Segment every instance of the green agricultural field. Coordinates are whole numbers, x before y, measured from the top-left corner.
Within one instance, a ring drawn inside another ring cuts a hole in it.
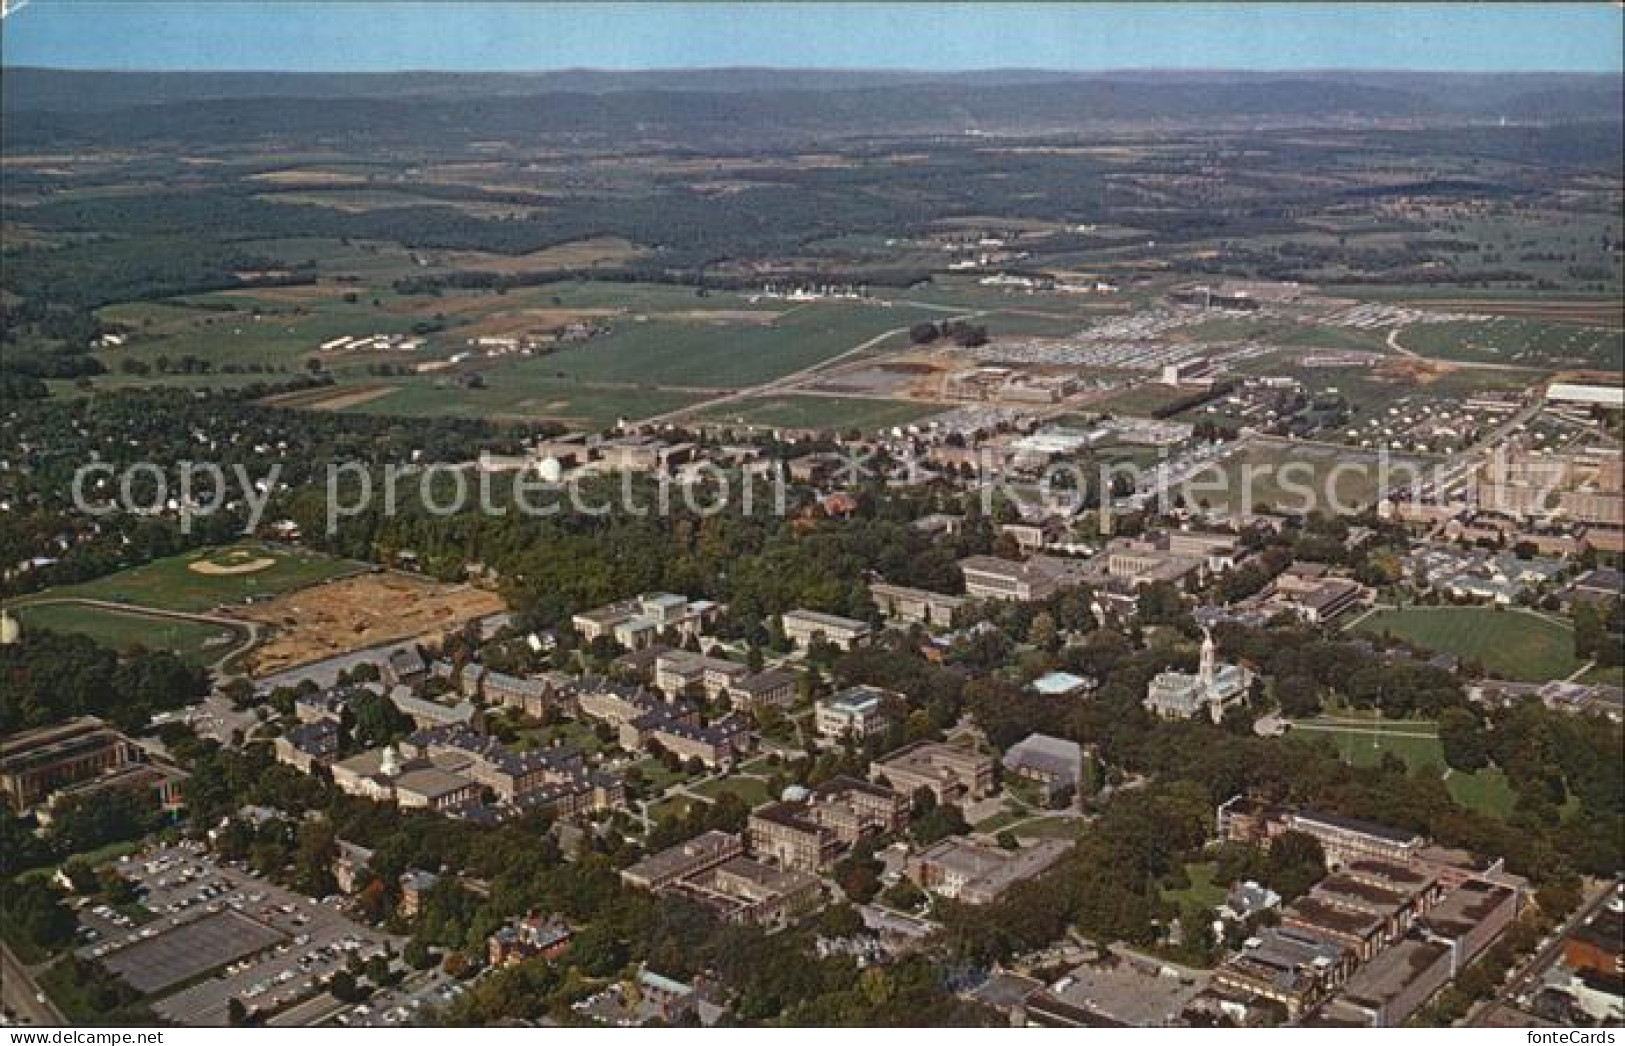
[[[560,377],[698,388],[734,388],[755,385],[811,366],[858,347],[892,330],[901,338],[909,326],[922,320],[941,318],[939,313],[904,307],[886,309],[875,305],[819,302],[786,309],[775,322],[713,322],[677,316],[612,321],[610,332],[545,358],[546,368]],[[715,302],[689,300],[689,307],[697,312],[721,309]]]
[[[792,394],[759,398],[727,403],[702,411],[701,417],[717,422],[769,427],[851,429],[871,430],[910,423],[945,409],[942,405],[907,401]]]
[[[1377,456],[1355,448],[1255,440],[1194,477],[1180,489],[1190,503],[1234,507],[1250,504],[1255,512],[1265,506],[1293,511],[1340,506],[1346,512],[1375,503],[1385,484],[1404,480],[1402,470],[1412,459],[1395,459],[1390,462],[1387,481]]]
[[[606,386],[556,378],[545,367],[546,361],[532,358],[501,364],[483,373],[484,387],[470,389],[455,382],[424,377],[380,383],[393,391],[341,408],[348,411],[398,417],[436,417],[555,420],[590,427],[605,427],[622,418],[644,418],[691,406],[705,397],[701,394],[631,385],[622,387]]]
[[[1572,631],[1560,622],[1529,612],[1478,607],[1412,607],[1380,609],[1358,621],[1357,631],[1376,634],[1387,633],[1430,650],[1448,653],[1482,665],[1487,673],[1502,679],[1531,682],[1565,678],[1581,667],[1573,652]]]
[[[1585,367],[1619,370],[1625,360],[1625,331],[1505,317],[1484,321],[1417,324],[1407,328],[1397,336],[1400,344],[1418,354],[1440,360],[1501,363],[1543,367]]]
[[[371,569],[362,564],[336,559],[313,551],[248,541],[240,545],[185,553],[126,570],[88,582],[51,589],[22,603],[64,596],[175,611],[197,613],[255,598],[266,598],[319,582]],[[195,564],[212,564],[227,572],[206,573],[194,568]]]
[[[239,629],[200,622],[175,620],[72,603],[45,603],[18,608],[18,620],[25,629],[84,635],[102,645],[121,652],[138,646],[151,650],[166,650],[174,653],[190,664],[207,666],[219,660],[243,640],[245,633]]]

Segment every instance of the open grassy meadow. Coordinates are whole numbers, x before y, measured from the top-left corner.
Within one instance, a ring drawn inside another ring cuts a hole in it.
[[[1420,770],[1442,775],[1452,799],[1459,805],[1491,817],[1504,818],[1511,813],[1514,797],[1504,773],[1494,765],[1467,775],[1450,769],[1445,762],[1435,723],[1421,720],[1388,720],[1353,714],[1341,714],[1294,722],[1291,733],[1294,737],[1331,744],[1340,760],[1354,766],[1376,766],[1387,754],[1398,758],[1413,772]]]
[[[1392,635],[1430,650],[1447,653],[1481,664],[1490,675],[1510,680],[1538,682],[1567,677],[1581,666],[1574,655],[1572,632],[1568,627],[1549,618],[1530,612],[1479,607],[1409,607],[1380,609],[1358,621],[1355,627],[1360,632]]]

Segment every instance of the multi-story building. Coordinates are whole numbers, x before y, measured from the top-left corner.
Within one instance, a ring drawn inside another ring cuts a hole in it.
[[[1321,843],[1328,865],[1335,868],[1366,860],[1408,865],[1420,854],[1426,841],[1419,834],[1342,816],[1306,810],[1294,810],[1244,796],[1236,796],[1219,807],[1218,833],[1221,840],[1245,842],[1265,847],[1277,836],[1287,831],[1298,831],[1314,837]]]
[[[747,836],[750,852],[755,856],[774,861],[784,868],[815,874],[834,861],[842,851],[842,846],[834,831],[822,825],[812,817],[807,805],[790,802],[776,802],[753,810],[747,823]]]
[[[908,798],[891,790],[853,778],[839,776],[823,783],[804,796],[768,804],[753,811],[747,826],[747,839],[752,855],[773,860],[785,867],[814,873],[829,864],[846,849],[866,837],[894,833],[906,826],[909,807]]]
[[[714,699],[730,690],[733,685],[751,674],[748,666],[722,658],[712,657],[683,650],[666,650],[659,654],[654,663],[654,685],[671,700],[696,689],[710,699]]]
[[[784,708],[794,703],[798,694],[799,676],[792,668],[771,668],[736,679],[730,683],[726,692],[735,710],[746,711],[760,707],[771,707]]]
[[[638,686],[619,683],[600,676],[583,677],[571,688],[569,695],[580,715],[618,728],[661,707],[663,703],[658,696]]]
[[[946,804],[982,798],[993,791],[995,759],[991,756],[969,748],[928,741],[922,741],[904,747],[874,762],[871,773],[873,778],[905,796],[912,795],[920,788],[930,789],[939,803]]]
[[[965,601],[964,597],[945,594],[882,582],[870,583],[869,589],[876,608],[888,618],[908,624],[921,624],[933,627],[949,627]]]
[[[163,810],[174,811],[183,804],[181,787],[187,776],[183,771],[154,759],[138,744],[96,717],[80,717],[58,725],[17,733],[0,742],[0,797],[18,813],[39,809],[61,797],[80,796],[110,789],[150,792]]]
[[[686,842],[651,855],[622,870],[620,874],[622,882],[631,887],[657,892],[680,880],[688,878],[744,854],[744,843],[739,835],[712,830]]]
[[[858,686],[849,688],[815,703],[815,729],[820,738],[833,741],[849,738],[861,740],[885,728],[887,721],[885,710],[887,694],[874,688]]]
[[[490,967],[499,968],[534,959],[554,960],[563,956],[569,949],[573,936],[573,929],[560,918],[531,915],[503,926],[487,937],[487,960]]]
[[[634,752],[655,743],[685,760],[697,759],[711,768],[729,765],[750,746],[751,734],[744,720],[730,716],[708,724],[701,724],[696,714],[679,706],[663,706],[620,726],[620,745]]]
[[[664,634],[671,633],[683,639],[698,637],[721,612],[721,606],[709,600],[690,600],[683,596],[666,593],[646,593],[633,598],[572,616],[572,625],[588,641],[609,637],[628,649],[641,649],[654,643]]]
[[[312,722],[301,722],[291,727],[274,740],[274,750],[278,761],[306,773],[310,773],[317,765],[325,765],[337,758],[340,750],[340,730],[338,721],[330,719],[319,719]]]
[[[623,883],[659,894],[673,894],[687,897],[728,921],[752,924],[782,924],[815,907],[822,893],[818,878],[804,871],[775,868],[744,856],[742,839],[736,835],[713,831],[651,856],[622,871]]]
[[[781,626],[786,639],[798,648],[806,649],[816,637],[846,651],[869,642],[873,630],[867,622],[806,609],[795,609],[781,615]]]
[[[1078,564],[1048,556],[1036,555],[1021,561],[978,555],[960,560],[958,564],[964,577],[967,596],[972,598],[1010,600],[1024,602],[1044,599],[1065,587],[1081,582],[1087,574]]]
[[[1289,1019],[1295,1020],[1324,1000],[1345,981],[1354,964],[1353,956],[1338,944],[1313,933],[1286,926],[1269,927],[1247,942],[1243,949],[1215,969],[1213,979],[1217,987],[1276,1002],[1284,1008]]]
[[[969,904],[988,904],[1016,883],[1036,876],[1055,864],[1072,846],[1063,840],[1042,840],[1033,845],[1012,851],[979,843],[965,837],[949,837],[931,846],[907,861],[907,874],[922,888],[943,897]]]
[[[1076,742],[1035,733],[1008,749],[1003,757],[1002,764],[1007,773],[1036,782],[1042,789],[1046,800],[1067,792],[1077,794],[1082,783],[1084,752]]]

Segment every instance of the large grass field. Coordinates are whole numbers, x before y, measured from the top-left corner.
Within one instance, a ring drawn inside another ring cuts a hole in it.
[[[890,330],[903,330],[920,320],[941,318],[939,313],[905,307],[885,308],[873,305],[820,302],[784,310],[772,323],[705,322],[673,315],[636,322],[616,321],[609,333],[545,358],[546,367],[560,377],[697,387],[732,388],[755,385],[810,366],[854,348]],[[715,304],[689,302],[690,309],[716,310]]]
[[[1528,612],[1480,607],[1412,607],[1380,609],[1359,620],[1356,630],[1376,634],[1387,633],[1430,650],[1448,653],[1482,665],[1492,676],[1517,681],[1538,682],[1567,677],[1581,666],[1574,654],[1571,629],[1549,618]]]
[[[1625,331],[1506,317],[1483,321],[1463,321],[1412,325],[1397,337],[1401,345],[1421,355],[1444,360],[1479,361],[1536,366],[1577,366],[1619,370],[1625,357]]]
[[[870,430],[906,424],[947,409],[941,405],[906,401],[809,395],[779,395],[727,403],[701,412],[706,420],[755,426],[798,428],[862,429]]]
[[[383,383],[389,391],[342,408],[348,411],[398,417],[439,417],[554,420],[590,427],[606,427],[621,418],[637,419],[673,411],[701,401],[701,394],[635,386],[603,387],[554,377],[542,360],[526,359],[503,364],[484,373],[485,387],[473,389],[424,377]]]
[[[1245,505],[1257,512],[1265,506],[1288,511],[1329,510],[1356,511],[1377,501],[1384,486],[1405,478],[1401,469],[1416,459],[1391,459],[1386,480],[1378,456],[1360,449],[1259,440],[1246,444],[1213,467],[1195,476],[1182,488],[1188,502],[1235,509]]]
[[[227,626],[161,618],[97,607],[62,603],[49,603],[18,608],[18,619],[25,629],[85,635],[100,644],[121,652],[139,646],[149,650],[168,650],[192,665],[209,665],[219,660],[244,638],[244,632]]]
[[[161,609],[196,613],[254,598],[263,598],[368,569],[363,564],[337,559],[308,550],[248,541],[240,545],[183,553],[87,582],[48,590],[28,600],[73,597]],[[207,574],[193,569],[193,563],[213,562],[231,566],[242,566],[269,559],[270,563],[263,568],[236,574]]]
[[[1362,715],[1339,714],[1293,723],[1292,735],[1301,739],[1325,741],[1334,748],[1340,761],[1362,767],[1376,766],[1387,754],[1400,758],[1411,771],[1424,770],[1443,775],[1447,789],[1456,804],[1491,817],[1504,818],[1510,814],[1514,797],[1503,772],[1497,767],[1491,766],[1471,774],[1452,771],[1445,762],[1435,723],[1418,720],[1391,721]]]

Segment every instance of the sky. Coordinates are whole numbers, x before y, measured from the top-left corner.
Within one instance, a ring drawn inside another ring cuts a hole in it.
[[[667,69],[733,66],[937,70],[1008,68],[1080,70],[1141,68],[1620,72],[1625,11],[1619,4],[1372,4],[764,3],[492,3],[467,0],[421,3],[404,0],[34,0],[6,17],[0,36],[0,64],[103,69],[316,71],[530,71],[566,68]]]

